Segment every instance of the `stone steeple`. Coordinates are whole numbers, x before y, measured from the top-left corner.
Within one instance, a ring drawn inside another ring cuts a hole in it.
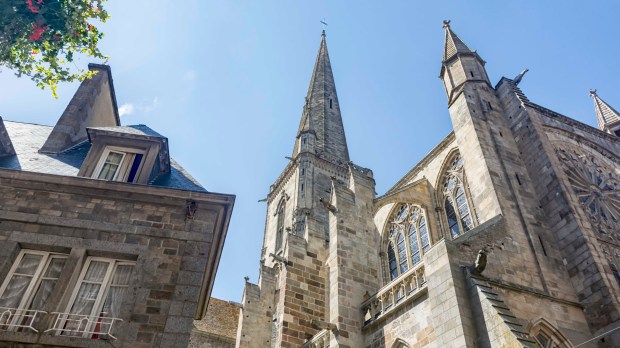
[[[443,60],[444,62],[457,55],[458,54],[471,54],[475,53],[453,32],[450,26],[450,20],[444,21],[445,35],[444,45]]]
[[[590,90],[590,94],[594,101],[595,110],[597,117],[598,124],[600,129],[606,132],[611,134],[615,134],[620,136],[620,113],[613,108],[599,97],[596,90]]]
[[[449,20],[445,20],[443,26],[445,30],[445,35],[442,64],[441,72],[439,77],[443,80],[450,105],[460,93],[465,82],[481,82],[491,86],[484,66],[486,62],[478,55],[476,51],[472,51],[454,32],[451,28]]]
[[[349,161],[349,156],[337,94],[326,42],[325,30],[323,31],[321,41],[308,91],[293,153],[293,158],[305,150],[331,161],[344,163]]]

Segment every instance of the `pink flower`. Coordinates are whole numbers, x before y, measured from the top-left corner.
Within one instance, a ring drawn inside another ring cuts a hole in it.
[[[47,29],[47,27],[45,27],[41,26],[42,22],[40,21],[36,24],[32,24],[33,29],[33,33],[27,38],[31,41],[35,41],[40,40],[42,35]]]
[[[33,0],[26,0],[25,2],[30,10],[30,11],[34,13],[38,13],[39,9],[39,7],[35,6],[32,1]],[[44,1],[41,0],[38,0],[37,3],[40,4]]]

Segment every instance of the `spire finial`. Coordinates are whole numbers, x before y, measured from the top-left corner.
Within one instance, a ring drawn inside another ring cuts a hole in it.
[[[443,28],[449,29],[450,28],[450,24],[451,20],[443,20]]]
[[[326,36],[325,30],[322,30],[322,32],[321,36],[324,37]]]
[[[593,97],[597,96],[597,90],[595,89],[590,89],[589,93],[591,97],[595,98]]]

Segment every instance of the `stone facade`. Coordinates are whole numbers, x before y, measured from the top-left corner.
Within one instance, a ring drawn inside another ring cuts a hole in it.
[[[70,122],[85,135],[91,129],[87,119],[107,119],[115,124],[108,129],[112,134],[106,146],[113,146],[116,132],[124,145],[123,161],[130,156],[133,160],[130,174],[122,179],[117,172],[112,180],[97,179],[97,172],[91,177],[77,176],[80,168],[88,164],[90,140],[65,138],[78,143],[65,150],[49,155],[36,151],[58,136],[52,127],[8,122],[3,123],[17,153],[0,158],[0,305],[0,347],[187,347],[194,319],[201,319],[205,313],[235,196],[207,192],[174,162],[162,170],[157,164],[145,165],[138,148],[132,153],[130,138],[139,143],[156,134],[144,126],[124,127],[116,123],[112,82],[108,67],[100,67],[99,78],[83,83],[72,101],[73,114],[95,104],[92,117],[74,119],[66,111],[60,123]],[[131,182],[140,175],[153,178],[145,184]],[[111,173],[114,166],[104,164],[101,172]],[[167,139],[158,135],[156,143],[167,143]],[[120,161],[117,170],[122,170],[124,162]]]
[[[193,348],[203,348],[207,347],[220,348],[234,348],[235,344],[237,329],[237,325],[239,318],[239,309],[241,305],[237,303],[223,301],[216,298],[210,298],[209,305],[206,315],[203,319],[194,322],[194,326],[188,347]]]
[[[610,125],[620,115],[594,93],[597,117],[608,122],[595,129],[533,103],[517,88],[522,75],[514,79],[503,78],[493,87],[479,55],[469,48],[445,22],[445,44],[440,78],[444,84],[454,130],[384,195],[375,198],[373,173],[350,162],[328,56],[323,34],[291,162],[270,189],[259,284],[246,283],[239,322],[236,347],[541,347],[620,347],[620,234],[620,142]]]

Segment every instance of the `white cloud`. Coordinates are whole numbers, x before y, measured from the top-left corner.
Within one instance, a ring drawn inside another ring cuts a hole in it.
[[[118,110],[120,116],[128,115],[133,114],[135,110],[135,106],[133,104],[129,103],[124,103],[126,104],[121,105]]]
[[[121,105],[118,109],[120,116],[129,115],[136,113],[149,113],[158,107],[160,103],[157,97],[154,97],[151,102],[133,103],[125,103]]]

